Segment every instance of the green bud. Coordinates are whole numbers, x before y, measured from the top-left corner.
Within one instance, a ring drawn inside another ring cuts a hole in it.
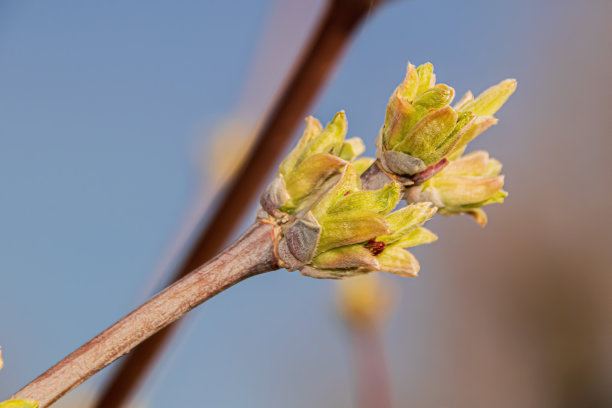
[[[498,84],[489,88],[486,90],[473,100],[465,104],[462,108],[462,110],[468,110],[480,116],[493,116],[514,92],[517,85],[516,79],[506,79]]]
[[[452,215],[466,213],[470,215],[481,225],[486,224],[486,216],[480,207],[494,203],[501,203],[508,194],[503,190],[504,176],[499,174],[502,167],[500,162],[490,158],[487,152],[477,151],[449,163],[443,170],[421,185],[408,188],[405,192],[404,196],[407,202],[420,202],[425,201],[432,202],[439,207],[438,212],[443,215]]]

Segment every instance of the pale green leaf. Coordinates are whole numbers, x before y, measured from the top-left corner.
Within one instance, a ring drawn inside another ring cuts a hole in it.
[[[389,226],[384,217],[374,212],[362,210],[355,210],[326,215],[318,218],[319,223],[322,229],[317,250],[318,254],[333,248],[365,242],[379,235],[385,234],[389,233]]]
[[[490,116],[494,115],[514,92],[517,85],[516,79],[506,79],[498,84],[487,89],[472,101],[465,104],[462,108],[462,110],[469,110],[480,116]]]
[[[366,190],[351,192],[340,198],[328,209],[328,213],[335,213],[344,211],[361,210],[366,210],[381,214],[386,214],[394,209],[400,198],[401,189],[400,185],[394,182],[385,186],[378,190]]]
[[[384,242],[388,245],[394,243],[414,229],[421,226],[435,214],[437,208],[428,202],[421,202],[412,204],[389,214],[385,218],[389,225],[391,232],[390,234],[378,236],[377,240]]]
[[[339,155],[341,158],[347,161],[351,161],[360,155],[365,151],[365,147],[364,143],[360,137],[356,137],[345,140],[345,141],[342,145]]]
[[[417,72],[419,77],[417,95],[421,94],[427,90],[435,85],[435,75],[433,74],[434,66],[428,62],[422,65],[417,68]]]
[[[405,277],[417,277],[420,267],[418,262],[412,253],[400,247],[389,247],[384,250],[377,258],[380,265],[380,271],[391,273]]]
[[[283,176],[287,176],[294,168],[304,151],[307,145],[317,136],[321,133],[322,127],[319,121],[315,118],[309,115],[306,119],[306,125],[302,135],[297,144],[291,151],[283,161],[279,167],[279,171]]]
[[[438,239],[437,235],[428,229],[424,227],[417,227],[405,235],[392,245],[402,248],[407,248],[430,243],[434,242]]]
[[[370,251],[360,244],[356,244],[337,248],[326,251],[322,253],[313,259],[312,263],[315,267],[325,269],[345,269],[363,267],[373,270],[377,270],[379,267],[376,257],[372,255]]]
[[[348,126],[346,116],[344,111],[339,111],[334,117],[318,135],[307,144],[298,161],[298,165],[302,161],[314,155],[325,153],[337,155],[340,151]]]

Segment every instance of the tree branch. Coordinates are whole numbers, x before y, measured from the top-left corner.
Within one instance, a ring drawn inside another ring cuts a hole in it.
[[[247,230],[236,242],[215,258],[164,290],[66,357],[12,396],[13,399],[33,399],[39,402],[41,408],[47,407],[103,368],[131,350],[143,341],[208,299],[243,280],[256,275],[278,269],[277,260],[274,249],[276,227],[267,223],[257,223]]]

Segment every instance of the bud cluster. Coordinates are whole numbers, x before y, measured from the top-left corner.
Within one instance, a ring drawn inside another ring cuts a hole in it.
[[[376,190],[366,190],[362,188],[359,175],[372,164],[373,159],[357,159],[364,149],[363,144],[359,138],[344,140],[347,128],[345,114],[340,111],[324,129],[315,118],[308,118],[305,130],[297,145],[282,163],[276,176],[265,190],[260,202],[265,213],[260,213],[260,217],[276,223],[280,229],[277,250],[281,265],[290,270],[300,270],[302,274],[310,277],[338,279],[378,270],[406,276],[416,276],[419,268],[417,260],[406,248],[435,241],[436,235],[421,226],[435,213],[436,209],[431,203],[415,203],[393,212],[400,199],[401,189],[399,183],[393,182]]]
[[[378,140],[377,162],[385,176],[375,179],[370,173],[370,179],[377,182],[368,183],[368,187],[375,187],[388,179],[399,180],[403,186],[403,196],[408,203],[427,201],[437,206],[441,215],[470,214],[481,225],[486,224],[486,214],[479,208],[486,204],[502,202],[507,193],[502,190],[504,179],[500,174],[501,164],[488,156],[487,152],[478,152],[462,157],[467,144],[498,121],[493,115],[499,110],[516,88],[516,81],[512,79],[505,80],[483,92],[476,99],[470,91],[454,106],[450,106],[454,96],[454,89],[444,84],[436,84],[432,65],[428,63],[416,68],[409,63],[405,79],[394,91],[387,106],[385,121],[381,129]]]
[[[396,88],[387,105],[385,120],[377,139],[377,159],[357,158],[366,149],[360,138],[346,139],[347,121],[344,112],[340,112],[324,127],[313,117],[306,118],[306,127],[297,145],[282,162],[274,179],[266,188],[260,200],[262,208],[259,217],[275,224],[278,232],[277,253],[280,265],[310,277],[339,279],[378,270],[405,276],[417,276],[419,263],[406,248],[435,241],[437,237],[422,225],[437,212],[443,215],[469,214],[481,225],[486,224],[486,215],[480,207],[492,203],[502,202],[508,193],[502,190],[505,178],[500,175],[501,164],[486,152],[479,151],[462,156],[468,143],[498,121],[493,115],[515,90],[515,80],[505,80],[475,97],[469,92],[454,106],[450,105],[456,92],[448,85],[436,83],[432,65],[428,63],[416,68],[409,63],[405,80]],[[394,211],[401,198],[408,206]]]

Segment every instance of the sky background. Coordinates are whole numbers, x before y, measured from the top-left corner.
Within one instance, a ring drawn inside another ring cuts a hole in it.
[[[481,136],[471,149],[486,149],[503,162],[509,196],[505,205],[488,207],[489,225],[483,230],[467,217],[437,218],[429,226],[441,237],[438,243],[414,250],[423,267],[417,279],[386,278],[400,293],[400,303],[384,331],[397,406],[428,407],[603,407],[612,405],[612,335],[610,287],[612,283],[611,163],[610,66],[612,62],[611,3],[605,0],[520,0],[509,2],[435,0],[393,1],[368,17],[310,112],[326,123],[340,108],[347,111],[350,135],[364,138],[371,154],[389,94],[404,77],[406,62],[435,64],[438,81],[452,85],[460,96],[469,89],[477,93],[507,77],[518,78],[518,90],[498,115],[501,123]],[[0,374],[0,397],[6,397],[142,302],[173,260],[196,220],[213,200],[217,183],[209,170],[219,126],[230,121],[254,124],[267,108],[322,9],[323,1],[143,1],[121,2],[0,0],[0,341],[6,366]],[[148,407],[193,406],[228,407],[350,407],[353,401],[351,364],[346,333],[334,309],[335,283],[279,271],[245,281],[190,313],[183,330],[136,399]],[[88,398],[111,372],[108,368],[74,392],[77,398]],[[227,156],[244,141],[244,135],[225,133]]]

